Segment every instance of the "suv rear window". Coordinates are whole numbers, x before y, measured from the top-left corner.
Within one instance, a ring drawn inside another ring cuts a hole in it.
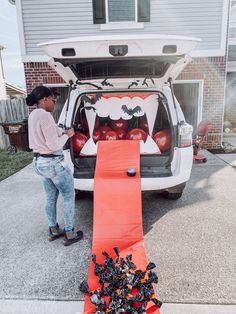
[[[157,62],[154,60],[110,60],[108,61],[95,61],[77,64],[75,67],[76,72],[79,73],[80,78],[85,79],[110,77],[144,77],[148,76],[157,77],[162,77],[166,71],[169,66],[168,63],[161,62]]]
[[[99,61],[97,60],[91,60],[87,61],[81,60],[57,60],[65,66],[69,66],[78,79],[82,80],[86,80],[100,78],[113,78],[142,77],[162,77],[170,66],[171,62],[156,60],[158,59],[152,58],[153,59],[148,58],[136,59],[132,58],[132,60],[126,59],[112,59]]]

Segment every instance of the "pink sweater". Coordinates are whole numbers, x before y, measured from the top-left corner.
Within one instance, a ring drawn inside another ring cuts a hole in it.
[[[34,110],[30,113],[28,121],[29,135],[29,147],[35,152],[42,154],[50,154],[54,153],[58,154],[62,153],[62,149],[68,138],[67,134],[63,134],[62,129],[57,126],[51,114],[43,109],[39,108]]]

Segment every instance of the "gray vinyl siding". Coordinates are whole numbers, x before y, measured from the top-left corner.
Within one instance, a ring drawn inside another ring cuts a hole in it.
[[[199,37],[203,41],[197,45],[197,50],[219,49],[221,41],[222,18],[223,2],[228,0],[151,0],[151,23],[144,23],[144,29],[101,30],[99,24],[93,24],[92,0],[71,0],[67,1],[63,0],[21,0],[22,6],[22,12],[25,41],[26,55],[39,55],[44,53],[37,47],[37,43],[61,38],[91,35],[119,34],[136,33],[147,33],[179,35]]]

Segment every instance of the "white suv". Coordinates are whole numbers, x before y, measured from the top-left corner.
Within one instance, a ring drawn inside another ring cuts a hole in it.
[[[96,163],[97,145],[100,140],[140,140],[140,165],[142,190],[154,190],[161,192],[169,198],[177,199],[181,196],[186,183],[189,179],[191,171],[193,158],[192,139],[192,126],[186,123],[181,107],[173,93],[172,85],[173,81],[191,59],[187,54],[196,44],[198,39],[194,38],[171,36],[139,35],[113,36],[71,38],[40,44],[51,58],[50,64],[63,78],[70,85],[68,98],[61,113],[59,124],[65,128],[75,127],[77,133],[65,148],[64,154],[74,173],[75,189],[92,191],[94,187],[94,174]]]

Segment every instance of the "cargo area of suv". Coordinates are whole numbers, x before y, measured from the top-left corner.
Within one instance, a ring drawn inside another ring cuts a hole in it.
[[[173,148],[176,144],[176,130],[172,127],[172,123],[168,107],[167,100],[161,92],[133,91],[120,92],[99,92],[91,94],[84,94],[79,97],[76,105],[73,124],[75,125],[76,134],[72,140],[71,152],[74,163],[74,174],[75,178],[93,178],[96,163],[97,143],[101,140],[140,140],[141,165],[141,176],[146,178],[151,177],[164,177],[171,176],[171,161],[173,157]]]

